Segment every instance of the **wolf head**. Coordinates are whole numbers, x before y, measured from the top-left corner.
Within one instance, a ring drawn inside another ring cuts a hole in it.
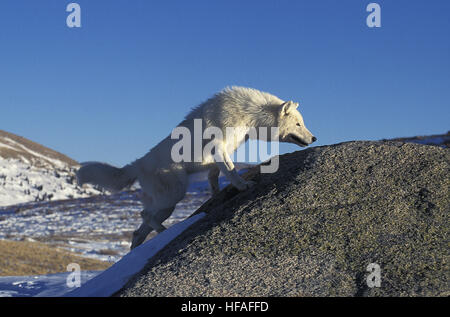
[[[279,109],[278,123],[279,129],[279,141],[282,142],[294,143],[302,147],[305,147],[316,141],[317,139],[306,127],[304,123],[303,117],[297,109],[299,104],[292,101],[287,101],[282,104]]]

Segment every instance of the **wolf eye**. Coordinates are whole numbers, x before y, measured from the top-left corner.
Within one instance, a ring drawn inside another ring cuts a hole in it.
[[[300,123],[296,123],[296,125],[300,127],[301,126]]]

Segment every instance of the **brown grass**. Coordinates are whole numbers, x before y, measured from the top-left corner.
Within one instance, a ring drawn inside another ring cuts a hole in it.
[[[111,263],[103,262],[98,260],[85,258],[71,252],[55,248],[52,248],[42,243],[37,242],[21,241],[0,240],[0,276],[12,276],[33,275],[48,274],[62,272],[67,272],[67,264],[74,263],[80,264],[81,270],[103,270],[109,267]]]

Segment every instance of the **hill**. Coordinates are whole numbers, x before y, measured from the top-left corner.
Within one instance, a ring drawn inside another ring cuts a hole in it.
[[[1,130],[0,131],[0,157],[4,159],[15,159],[36,167],[51,167],[56,168],[75,167],[79,167],[79,163],[63,154],[20,136]]]
[[[0,131],[0,206],[5,206],[18,204],[28,202],[54,200],[85,197],[102,193],[90,185],[82,188],[76,184],[75,171],[79,166],[77,162],[65,155],[20,136],[1,130]]]

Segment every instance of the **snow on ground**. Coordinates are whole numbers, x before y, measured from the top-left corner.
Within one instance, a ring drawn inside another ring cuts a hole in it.
[[[56,169],[52,168],[39,167],[31,165],[22,160],[16,159],[6,159],[0,157],[0,206],[5,206],[37,201],[54,200],[89,197],[95,195],[101,194],[101,191],[97,190],[93,186],[87,185],[83,188],[77,185],[75,175],[75,170],[68,166]]]
[[[75,170],[80,166],[77,162],[62,154],[25,138],[0,130],[0,206],[15,205],[21,203],[88,197],[103,193],[90,185],[81,187],[76,184]]]

